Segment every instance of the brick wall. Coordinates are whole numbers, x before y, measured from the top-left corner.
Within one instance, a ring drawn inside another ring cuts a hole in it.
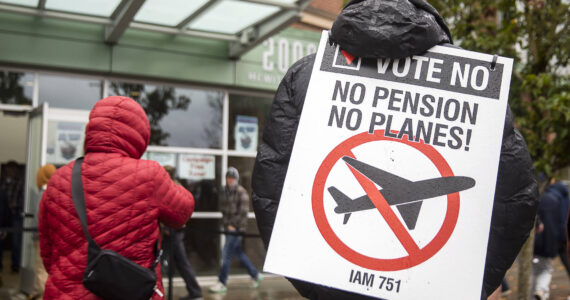
[[[324,12],[336,15],[341,11],[342,7],[342,0],[313,0],[309,6],[315,9],[321,10]]]
[[[305,18],[304,16],[301,21],[292,25],[293,28],[316,31],[319,32],[324,29],[330,29],[332,22],[340,12],[343,6],[343,0],[313,0],[309,6],[304,11]]]

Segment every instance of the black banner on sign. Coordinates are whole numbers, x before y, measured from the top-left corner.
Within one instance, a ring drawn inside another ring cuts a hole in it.
[[[432,52],[427,52],[420,56],[416,56],[399,59],[372,59],[355,57],[345,51],[340,49],[338,45],[327,44],[324,53],[321,69],[323,71],[366,77],[415,85],[495,99],[499,100],[504,65],[499,63],[491,70],[491,62]]]

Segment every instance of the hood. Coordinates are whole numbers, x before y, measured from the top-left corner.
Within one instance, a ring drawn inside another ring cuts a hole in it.
[[[552,192],[556,192],[559,196],[560,197],[565,198],[563,199],[568,198],[568,196],[569,192],[567,187],[561,182],[557,182],[552,185],[548,187],[548,190]]]
[[[85,135],[85,153],[101,152],[106,153],[116,153],[134,158],[140,158],[145,151],[148,145],[150,136],[150,125],[146,114],[141,106],[131,98],[119,96],[111,96],[97,102],[90,113]]]
[[[445,43],[452,43],[451,35],[442,18],[432,6],[423,0],[352,0],[345,7],[333,23],[330,36],[331,42],[338,43],[342,49],[358,57],[375,58],[401,58],[424,53],[425,51],[438,44]]]
[[[226,173],[226,177],[232,177],[236,179],[236,185],[238,184],[239,180],[239,172],[235,167],[231,166],[230,166],[227,171]]]

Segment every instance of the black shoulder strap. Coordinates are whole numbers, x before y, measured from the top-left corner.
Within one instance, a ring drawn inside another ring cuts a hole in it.
[[[88,242],[88,261],[90,261],[98,255],[101,249],[97,243],[93,240],[88,231],[84,193],[81,174],[81,168],[83,160],[83,156],[75,160],[75,162],[72,173],[72,196],[75,208],[80,220],[81,225]],[[163,253],[163,250],[159,248],[158,239],[155,245],[156,258],[151,268],[152,270],[158,263]]]
[[[100,248],[92,238],[88,231],[85,201],[84,200],[84,193],[81,175],[81,168],[83,160],[83,156],[75,160],[75,162],[72,173],[72,196],[75,208],[78,215],[84,233],[88,242],[88,256],[96,255],[95,251],[96,252],[100,251]]]

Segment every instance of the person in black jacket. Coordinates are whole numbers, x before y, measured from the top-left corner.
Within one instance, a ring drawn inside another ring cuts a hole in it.
[[[553,266],[552,264],[553,260],[558,254],[560,244],[564,241],[565,234],[564,229],[565,221],[561,214],[563,205],[562,201],[565,201],[558,192],[555,187],[550,185],[541,196],[538,209],[538,213],[539,225],[537,229],[534,244],[534,255],[532,263],[533,272],[532,281],[532,290],[535,298],[541,300],[548,299],[549,293],[549,286],[552,278]]]
[[[451,35],[442,18],[432,6],[421,0],[382,1],[378,0],[353,0],[347,4],[335,21],[330,33],[330,41],[338,44],[341,48],[357,57],[374,58],[400,58],[421,54],[435,45],[453,45]],[[485,299],[499,287],[505,273],[512,264],[533,226],[537,205],[537,185],[534,179],[532,162],[523,137],[513,126],[513,117],[509,109],[506,114],[500,159],[481,298]],[[253,190],[252,201],[260,233],[267,248],[269,243],[297,128],[316,55],[310,55],[296,62],[286,73],[277,90],[258,151],[253,173],[252,184]],[[364,296],[297,280],[289,279],[302,296],[312,299],[362,299]]]

